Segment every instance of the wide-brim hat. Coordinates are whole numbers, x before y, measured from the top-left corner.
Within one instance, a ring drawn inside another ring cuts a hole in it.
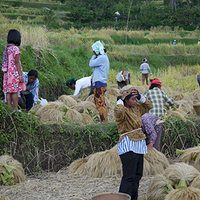
[[[131,85],[127,85],[125,86],[121,89],[120,90],[120,95],[122,99],[123,101],[127,95],[128,96],[134,89],[137,89]]]

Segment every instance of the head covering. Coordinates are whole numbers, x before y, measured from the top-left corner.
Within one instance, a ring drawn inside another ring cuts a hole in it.
[[[122,100],[124,100],[126,96],[128,96],[131,92],[131,91],[135,89],[136,88],[131,85],[127,85],[125,86],[121,89],[120,88],[120,92]]]
[[[141,61],[146,62],[147,62],[147,59],[145,58]]]
[[[100,41],[96,41],[92,46],[92,50],[97,54],[101,53],[99,54],[103,55],[105,53],[104,50],[104,46],[103,45]]]
[[[75,82],[77,80],[73,77],[71,78],[66,81],[66,85],[68,85],[68,83],[73,82]]]
[[[121,71],[117,74],[116,79],[117,82],[127,81],[130,75],[131,74],[127,71]]]
[[[152,87],[152,85],[161,86],[162,84],[162,83],[159,79],[155,79],[151,81],[149,89],[150,88]]]

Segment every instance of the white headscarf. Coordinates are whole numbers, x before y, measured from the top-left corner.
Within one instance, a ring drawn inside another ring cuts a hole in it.
[[[103,45],[100,41],[96,41],[92,46],[92,50],[97,54],[101,53],[99,54],[103,55],[105,53],[104,50],[104,46]]]

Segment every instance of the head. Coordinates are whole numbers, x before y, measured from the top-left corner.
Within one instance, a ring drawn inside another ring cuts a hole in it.
[[[20,46],[21,42],[21,36],[20,32],[14,29],[11,29],[8,33],[7,39],[7,43],[10,44],[12,44],[10,43],[17,45],[15,46]]]
[[[30,70],[28,73],[28,83],[33,83],[36,79],[37,77],[38,79],[38,72],[35,70]]]
[[[136,89],[134,87],[130,85],[128,85],[124,86],[121,90],[120,88],[120,93],[125,106],[126,107],[130,107],[128,108],[133,107],[134,107],[134,106],[136,103],[136,96],[133,95],[132,91]]]
[[[157,88],[161,89],[162,82],[160,80],[155,78],[155,79],[150,80],[150,87],[149,88],[150,90],[154,88],[155,87],[159,87]]]
[[[145,57],[142,61],[142,62],[146,63],[147,61],[147,59]]]
[[[96,41],[92,46],[93,53],[97,56],[99,55],[103,55],[106,51],[106,50],[103,45],[100,41]]]
[[[66,84],[70,89],[75,90],[76,79],[73,77],[69,79],[68,79],[66,83]]]

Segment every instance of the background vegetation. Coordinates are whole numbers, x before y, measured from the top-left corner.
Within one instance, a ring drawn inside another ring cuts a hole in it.
[[[198,1],[193,1],[189,4],[181,1],[175,1],[180,5],[175,8],[167,1],[134,1],[131,11],[128,33],[125,29],[127,14],[128,1],[97,1],[93,2],[76,0],[72,1],[44,1],[12,1],[2,0],[0,4],[0,55],[3,54],[4,47],[9,29],[14,28],[20,31],[22,36],[22,43],[20,47],[23,70],[37,69],[39,73],[40,87],[39,96],[51,101],[57,100],[60,95],[73,93],[65,85],[67,79],[73,76],[77,79],[90,75],[92,70],[87,66],[92,55],[91,46],[96,40],[101,40],[107,49],[110,62],[110,68],[108,80],[108,87],[116,87],[115,77],[120,70],[128,70],[131,74],[131,85],[141,86],[141,78],[139,67],[143,58],[147,58],[153,73],[150,78],[157,78],[161,79],[163,86],[169,87],[173,90],[184,95],[198,88],[196,77],[199,73],[200,55],[200,47],[197,43],[199,38],[198,20]],[[26,113],[9,110],[3,102],[3,93],[1,92],[1,101],[0,106],[1,116],[0,153],[13,155],[17,159],[22,162],[27,172],[37,171],[44,169],[56,171],[69,164],[76,159],[98,151],[108,149],[116,144],[118,140],[118,136],[115,122],[102,125],[98,124],[89,126],[67,125],[53,125],[47,126],[42,124],[35,118]],[[185,148],[197,145],[199,141],[199,118],[192,116],[186,121],[176,118],[167,119],[163,127],[162,150],[168,157],[173,157],[177,148]],[[179,21],[188,15],[183,12],[189,6],[193,18],[189,18],[192,24],[183,24]],[[122,15],[116,20],[113,12],[118,10]],[[177,46],[172,45],[173,39],[177,39]],[[1,89],[3,73],[1,71],[0,82]],[[75,9],[78,4],[80,13]],[[128,41],[125,46],[126,36]]]

